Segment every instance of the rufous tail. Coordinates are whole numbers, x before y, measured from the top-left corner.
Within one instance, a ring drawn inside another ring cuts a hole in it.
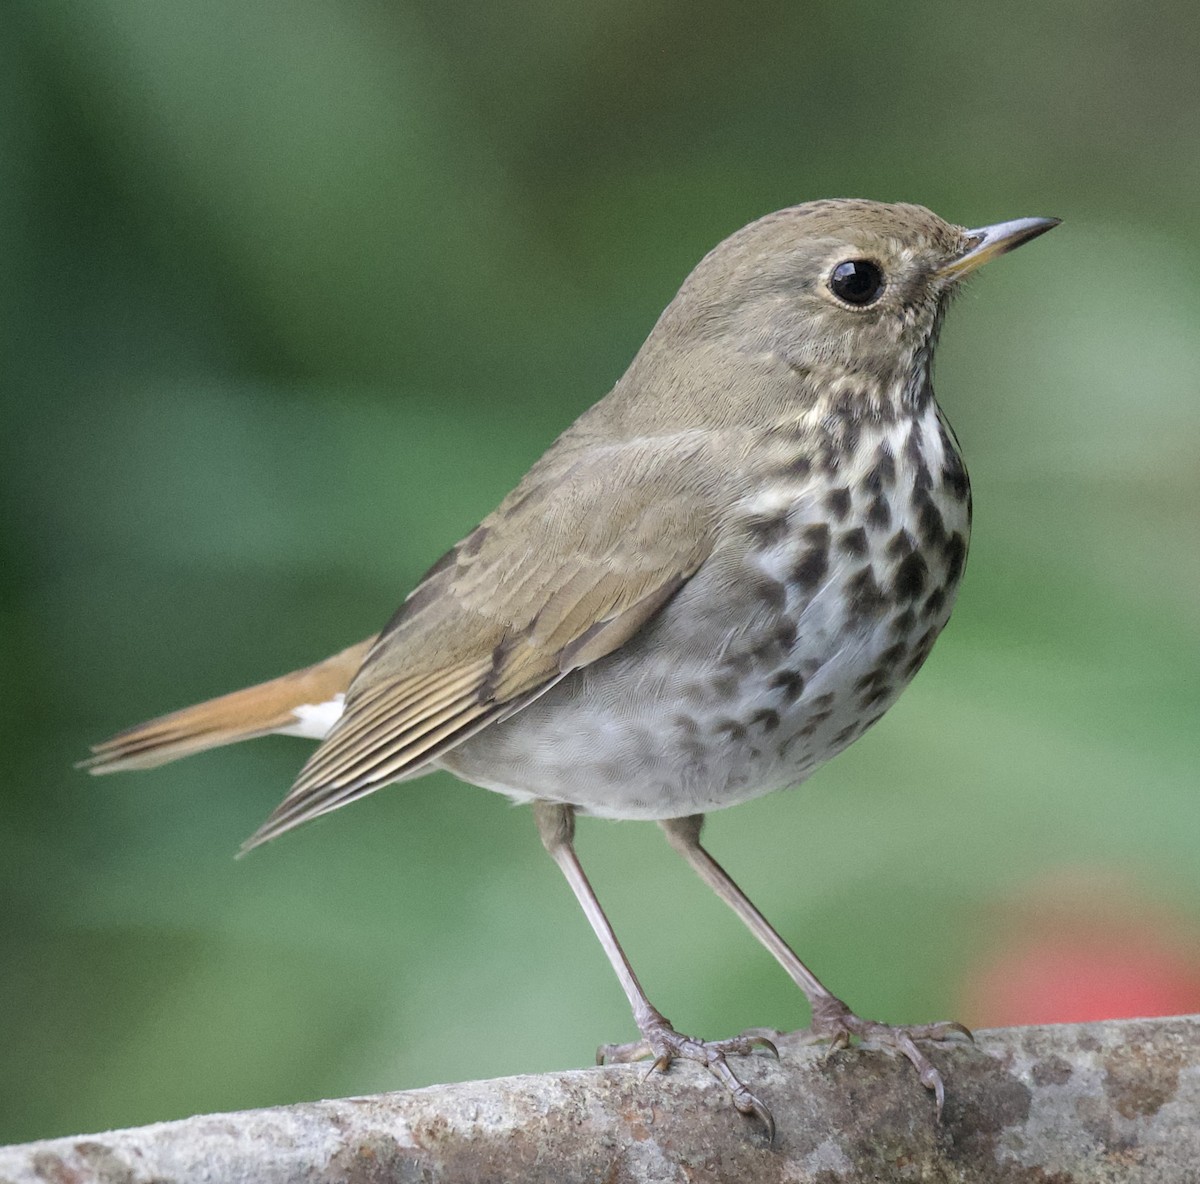
[[[92,747],[93,756],[78,765],[94,774],[149,768],[208,749],[276,732],[321,735],[320,725],[312,722],[328,705],[336,716],[337,706],[376,638],[372,637],[307,668],[158,717],[124,731]]]

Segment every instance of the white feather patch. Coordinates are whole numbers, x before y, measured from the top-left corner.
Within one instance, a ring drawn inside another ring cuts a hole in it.
[[[295,707],[292,712],[296,722],[292,724],[276,729],[277,734],[287,735],[319,740],[325,737],[342,715],[345,695],[339,692],[329,701],[318,704],[306,704]]]

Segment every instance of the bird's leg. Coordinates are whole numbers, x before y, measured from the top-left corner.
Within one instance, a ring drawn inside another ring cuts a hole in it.
[[[760,1035],[708,1042],[678,1033],[664,1016],[650,1003],[597,899],[574,850],[574,810],[571,806],[548,802],[534,802],[533,811],[542,842],[563,873],[599,939],[629,1001],[642,1041],[622,1046],[602,1046],[597,1055],[598,1063],[654,1058],[652,1067],[665,1071],[674,1059],[693,1060],[709,1069],[729,1090],[735,1107],[742,1113],[758,1116],[774,1139],[774,1120],[769,1110],[737,1077],[727,1063],[726,1054],[750,1054],[756,1046],[775,1051],[770,1039]]]
[[[831,1051],[848,1046],[852,1037],[866,1038],[905,1056],[917,1069],[921,1083],[935,1094],[937,1114],[940,1118],[944,1100],[944,1085],[940,1073],[915,1043],[919,1040],[942,1041],[958,1033],[972,1040],[971,1032],[961,1024],[949,1021],[923,1025],[895,1026],[860,1018],[819,981],[700,842],[703,814],[661,821],[661,825],[671,846],[685,858],[700,877],[729,905],[805,994],[812,1010],[811,1034],[816,1039],[831,1041]]]

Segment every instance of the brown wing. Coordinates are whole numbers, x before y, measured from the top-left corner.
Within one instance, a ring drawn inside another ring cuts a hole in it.
[[[488,725],[519,710],[569,672],[618,648],[657,612],[709,555],[713,525],[710,500],[699,478],[703,437],[561,451],[543,460],[495,512],[430,571],[376,643],[350,687],[342,717],[306,765],[289,794],[246,845],[247,849],[386,784],[426,772],[430,761]]]

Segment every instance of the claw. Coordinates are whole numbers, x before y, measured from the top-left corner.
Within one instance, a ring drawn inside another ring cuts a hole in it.
[[[941,1075],[935,1071],[932,1080],[932,1086],[928,1080],[922,1079],[922,1083],[927,1089],[932,1088],[935,1096],[935,1122],[940,1123],[942,1119],[945,1098],[943,1081]]]
[[[850,1034],[847,1030],[841,1029],[836,1032],[829,1041],[828,1045],[821,1059],[823,1064],[829,1063],[835,1053],[849,1047],[851,1039]]]
[[[758,1118],[766,1130],[769,1145],[774,1145],[776,1136],[776,1127],[772,1112],[752,1093],[743,1086],[742,1090],[734,1094],[733,1101],[735,1107],[740,1113]]]
[[[779,1050],[773,1041],[764,1036],[755,1036],[750,1038],[751,1044],[768,1052],[777,1063],[780,1059]]]
[[[726,1086],[737,1111],[757,1118],[763,1123],[772,1144],[775,1138],[775,1124],[771,1112],[740,1080],[728,1065],[726,1055],[751,1055],[757,1048],[763,1048],[778,1060],[779,1052],[773,1041],[759,1032],[747,1033],[723,1041],[702,1041],[676,1032],[665,1020],[646,1024],[642,1040],[621,1045],[609,1044],[600,1046],[597,1051],[598,1064],[626,1062],[648,1057],[653,1058],[643,1080],[647,1079],[656,1071],[666,1072],[675,1060],[691,1060],[705,1067]]]
[[[814,1010],[811,1032],[817,1038],[829,1039],[830,1044],[825,1060],[837,1049],[848,1047],[852,1037],[874,1040],[885,1048],[903,1055],[916,1068],[921,1084],[934,1094],[937,1122],[941,1121],[945,1097],[944,1084],[941,1074],[916,1045],[917,1040],[939,1042],[948,1040],[951,1036],[963,1036],[974,1044],[974,1037],[968,1028],[958,1022],[948,1021],[925,1025],[895,1026],[863,1019],[854,1014],[839,1000],[829,998],[820,1002]]]

